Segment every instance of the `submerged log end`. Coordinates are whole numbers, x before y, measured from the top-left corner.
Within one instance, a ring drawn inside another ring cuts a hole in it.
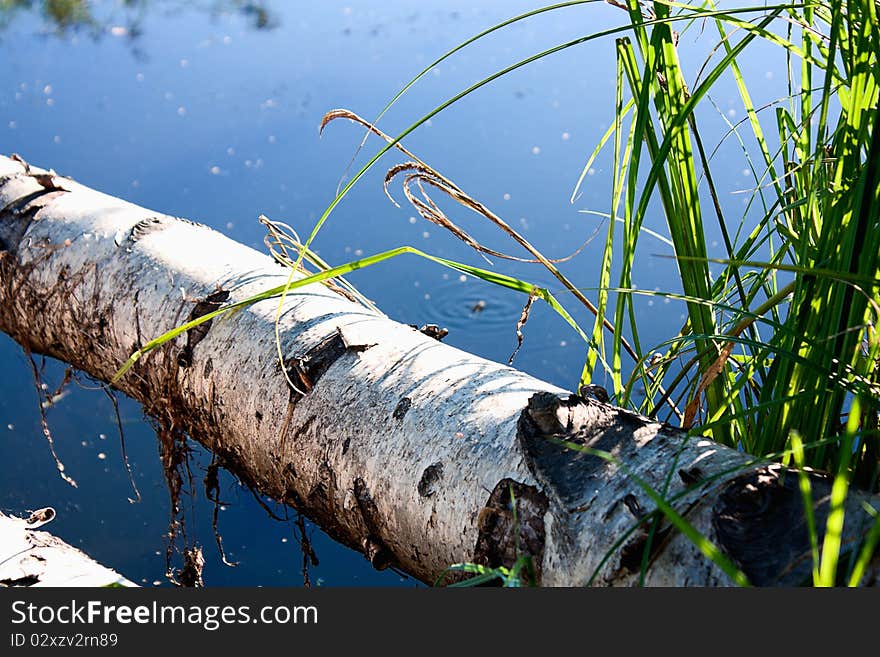
[[[539,393],[532,396],[518,423],[518,439],[527,463],[540,486],[527,491],[530,498],[543,500],[546,517],[539,531],[532,517],[531,536],[541,536],[540,549],[531,553],[543,559],[544,584],[580,585],[587,584],[612,585],[646,583],[669,586],[733,584],[729,577],[659,511],[646,487],[665,498],[677,513],[717,547],[755,586],[797,586],[811,583],[813,563],[809,531],[797,472],[775,464],[742,459],[738,452],[595,400],[573,395]],[[860,507],[866,496],[854,490],[845,505],[838,583],[843,584],[875,520]],[[832,479],[810,470],[813,515],[820,549],[823,543],[830,509]],[[490,504],[486,511],[490,522],[481,525],[481,538],[487,539],[504,526]],[[878,585],[880,557],[874,556],[859,584]],[[521,553],[527,545],[522,528],[514,528],[507,535],[518,538]],[[496,489],[492,498],[508,505],[510,495]],[[495,538],[495,544],[510,549],[511,538],[507,543]],[[511,563],[511,554],[494,560]],[[483,545],[481,554],[491,554]]]
[[[751,584],[758,586],[790,586],[809,585],[812,581],[813,563],[810,536],[797,473],[772,464],[739,476],[728,483],[720,493],[713,508],[712,523],[717,543],[747,576]],[[872,522],[871,516],[851,514],[846,515],[842,536],[842,553],[838,563],[838,584],[846,584],[846,574],[851,562],[850,556],[858,554]],[[824,475],[810,470],[808,474],[812,494],[814,523],[820,552],[824,541],[830,507],[832,480]],[[861,585],[877,585],[880,574],[880,560],[876,557],[867,569]]]

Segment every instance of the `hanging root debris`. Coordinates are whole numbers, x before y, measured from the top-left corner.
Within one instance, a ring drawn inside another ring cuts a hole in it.
[[[65,373],[61,383],[52,394],[46,394],[43,402],[42,403],[43,408],[49,409],[66,396],[66,388],[68,384],[72,379],[73,369],[69,367],[65,369]],[[41,382],[40,388],[42,391],[43,385]]]
[[[192,588],[199,588],[204,587],[203,572],[205,562],[201,547],[197,546],[184,549],[183,556],[183,567],[177,571],[180,586]]]
[[[319,565],[319,561],[317,555],[312,546],[309,535],[306,530],[305,519],[302,513],[296,510],[296,517],[295,526],[297,531],[294,534],[300,545],[302,556],[302,566],[303,586],[307,588],[311,588],[311,583],[309,573],[309,567],[315,567]]]
[[[260,493],[255,489],[251,483],[244,481],[243,483],[252,495],[257,503],[259,504],[271,519],[281,522],[288,522],[289,519],[280,516],[271,509],[269,507],[262,498]]]
[[[119,437],[121,454],[122,458],[135,498],[128,497],[128,501],[133,504],[142,502],[141,495],[135,481],[130,463],[127,456],[125,439],[118,402],[112,389],[102,383],[101,388],[110,400],[114,410],[115,419]]]
[[[319,559],[310,539],[310,535],[306,528],[305,517],[299,510],[295,509],[296,517],[293,528],[294,539],[299,543],[301,549],[303,585],[308,588],[312,586],[309,571],[309,567],[315,567],[319,565]],[[242,482],[251,493],[256,501],[264,510],[271,519],[290,525],[291,521],[289,514],[290,507],[284,506],[284,517],[280,516],[271,509],[248,481]]]
[[[222,537],[218,528],[219,512],[221,505],[226,504],[220,500],[219,479],[219,470],[220,466],[216,454],[212,453],[212,460],[206,472],[204,482],[206,497],[213,503],[212,528],[214,536],[222,562],[227,566],[234,567],[239,563],[228,561],[223,545]]]
[[[38,407],[42,431],[50,450],[60,477],[67,483],[76,489],[77,485],[76,481],[65,472],[65,467],[55,450],[53,437],[48,422],[46,412],[46,408],[43,403],[44,394],[41,371],[38,367],[31,351],[25,347],[24,349],[31,367],[33,375],[33,379],[38,400]],[[69,380],[69,376],[65,374],[65,382]]]
[[[517,345],[510,357],[508,361],[508,365],[512,365],[515,357],[522,346],[524,337],[522,331],[522,329],[528,320],[533,302],[534,302],[537,297],[537,292],[533,290],[530,294],[524,306],[520,317],[517,323],[516,327]]]
[[[184,547],[181,551],[184,559],[184,570],[186,566],[186,560],[195,558],[188,546],[184,513],[181,502],[185,471],[192,491],[192,477],[188,462],[189,452],[184,433],[170,421],[157,421],[156,432],[160,449],[160,457],[169,493],[170,503],[170,517],[166,548],[166,576],[170,582],[178,586],[186,586],[183,580],[175,576],[175,570],[172,566],[173,555],[177,547],[178,536],[182,539]],[[181,576],[182,570],[177,570],[177,576]]]

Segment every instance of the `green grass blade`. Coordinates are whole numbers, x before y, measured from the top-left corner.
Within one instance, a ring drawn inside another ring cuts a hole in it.
[[[803,503],[805,519],[810,542],[813,565],[812,574],[814,586],[819,585],[820,579],[819,566],[820,562],[817,533],[813,508],[813,499],[811,486],[809,478],[805,470],[805,459],[803,442],[799,433],[793,430],[790,435],[791,453],[795,464],[798,469],[799,488],[801,493]]]
[[[590,340],[574,319],[548,290],[530,283],[496,272],[486,270],[429,254],[409,246],[402,246],[309,275],[269,289],[243,300],[227,305],[174,328],[151,340],[133,353],[111,379],[111,384],[116,383],[142,356],[198,326],[230,311],[242,308],[264,300],[280,296],[298,288],[346,275],[354,271],[375,265],[405,254],[410,254],[418,256],[455,270],[481,279],[487,282],[528,295],[534,292],[541,298],[571,326],[586,343],[590,344]]]
[[[860,397],[854,397],[851,406],[840,453],[838,470],[832,485],[830,506],[822,549],[818,585],[824,587],[832,587],[836,585],[837,569],[841,548],[845,514],[845,503],[849,488],[850,468],[849,468],[853,446],[862,418]]]

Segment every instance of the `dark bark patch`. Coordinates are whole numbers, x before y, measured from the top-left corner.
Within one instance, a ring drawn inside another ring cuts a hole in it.
[[[314,415],[310,415],[302,424],[295,433],[295,438],[298,439],[309,432],[313,423],[314,423],[317,418],[318,417]]]
[[[603,522],[607,522],[612,516],[622,501],[622,499],[617,499],[609,506],[603,514],[602,519]]]
[[[364,479],[357,477],[354,482],[354,494],[365,530],[365,534],[362,539],[361,544],[365,556],[377,570],[385,569],[394,563],[394,556],[379,536],[379,529],[382,525],[380,513]]]
[[[263,419],[263,414],[260,410],[256,410],[254,414],[255,418],[259,424],[260,423],[261,423]]]
[[[435,324],[425,324],[420,327],[412,323],[410,326],[427,336],[433,338],[438,341],[442,341],[449,333],[448,329]]]
[[[348,520],[340,514],[339,508],[340,492],[340,486],[335,472],[328,462],[324,460],[317,468],[317,480],[309,489],[301,510],[307,509],[310,517],[321,527],[326,529],[328,534],[334,537],[346,537],[345,542],[356,549],[359,547],[359,540],[363,533],[350,530]],[[292,463],[289,463],[288,493],[295,496],[296,492],[290,486],[296,476],[308,476],[304,474],[297,475]]]
[[[703,478],[703,473],[701,469],[695,466],[694,466],[686,470],[684,469],[679,469],[678,473],[679,477],[685,486],[692,486],[700,482]]]
[[[300,399],[304,393],[308,393],[316,384],[320,378],[347,350],[345,342],[339,332],[335,332],[307,351],[305,354],[288,359],[285,363],[288,375],[296,387],[290,389],[290,400],[293,404]]]
[[[320,482],[314,485],[308,493],[307,498],[309,506],[327,507],[329,501],[326,487],[324,483]]]
[[[641,520],[645,517],[645,512],[642,508],[638,498],[632,494],[627,494],[623,499],[623,503],[636,520]]]
[[[401,421],[405,416],[408,411],[412,405],[412,400],[408,397],[403,397],[399,401],[394,410],[392,415],[395,420]]]
[[[4,579],[0,579],[0,586],[7,587],[27,587],[35,585],[40,581],[39,577],[35,575],[26,575],[22,577],[11,579],[12,578]]]
[[[648,566],[665,545],[671,534],[672,528],[668,526],[657,529],[650,545],[651,549],[646,562],[645,557],[645,551],[648,547],[649,528],[643,525],[637,529],[634,536],[622,546],[620,553],[620,567],[630,573],[636,573],[641,571],[643,563]]]
[[[756,586],[793,586],[810,581],[812,566],[811,547],[797,473],[770,466],[739,476],[729,483],[721,493],[713,509],[712,524],[720,546]],[[823,541],[828,513],[831,483],[816,473],[809,473],[814,503],[814,516],[819,545]]]
[[[589,385],[584,385],[579,388],[579,395],[583,398],[589,398],[591,397],[602,403],[609,403],[610,397],[607,391],[604,387],[594,384],[587,384]]]
[[[195,346],[206,337],[213,323],[212,318],[186,331],[187,343],[178,355],[177,362],[180,367],[185,368],[191,366]],[[186,321],[190,322],[219,309],[229,297],[229,291],[220,289],[210,294],[196,304]]]
[[[23,237],[38,214],[52,199],[64,193],[63,191],[46,189],[36,191],[14,200],[0,210],[0,241],[3,245],[2,251],[16,252],[21,242]]]
[[[427,467],[423,472],[417,486],[418,494],[424,498],[430,497],[435,494],[437,485],[443,477],[443,465],[440,461]]]
[[[362,548],[365,556],[376,570],[384,570],[393,564],[393,558],[387,547],[383,543],[372,536],[367,536],[362,539]]]
[[[545,541],[544,517],[549,505],[546,495],[537,488],[506,478],[496,485],[478,518],[478,536],[474,552],[474,562],[492,568],[503,567],[511,568],[522,555],[531,559],[535,580],[532,584],[540,584]]]
[[[208,357],[206,360],[203,371],[204,378],[208,378],[213,370],[213,361],[211,357]]]
[[[648,421],[634,414],[621,411],[616,412],[613,423],[601,420],[595,409],[601,403],[594,400],[586,400],[577,395],[562,396],[543,391],[532,396],[519,418],[517,436],[530,470],[545,487],[554,493],[565,508],[583,508],[592,494],[591,482],[601,474],[608,462],[580,448],[591,448],[607,452],[621,451],[633,441],[635,432],[647,425]]]
[[[288,462],[283,468],[281,473],[283,484],[285,491],[282,496],[285,502],[289,499],[288,498],[298,500],[293,506],[302,506],[299,502],[298,497],[295,492],[291,489],[298,475],[295,465],[291,462]]]
[[[362,519],[368,531],[373,532],[379,527],[380,519],[380,514],[367,485],[363,478],[357,477],[354,481],[353,491],[361,514]]]

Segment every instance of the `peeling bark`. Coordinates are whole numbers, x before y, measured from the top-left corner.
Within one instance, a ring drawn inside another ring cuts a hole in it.
[[[811,566],[796,478],[781,468],[591,398],[574,395],[518,371],[447,346],[432,332],[397,323],[316,284],[288,294],[279,324],[284,370],[277,358],[274,327],[278,300],[268,300],[212,320],[141,359],[117,387],[143,403],[147,412],[198,440],[217,455],[217,462],[265,494],[296,507],[340,542],[362,551],[376,568],[394,566],[430,584],[451,563],[472,561],[491,566],[511,566],[519,554],[530,554],[541,585],[629,585],[637,582],[656,507],[629,474],[664,492],[677,511],[724,551],[757,584],[800,584]],[[105,381],[139,345],[185,321],[285,282],[287,274],[273,260],[204,226],[151,211],[0,156],[0,327],[29,350],[61,359]],[[730,585],[729,578],[662,519],[652,536],[647,585]],[[855,549],[872,521],[860,505],[878,500],[854,491],[847,503],[844,546]],[[829,483],[811,472],[818,526],[824,530]],[[625,468],[578,450],[579,445],[611,452]],[[878,582],[876,558],[864,583]]]

